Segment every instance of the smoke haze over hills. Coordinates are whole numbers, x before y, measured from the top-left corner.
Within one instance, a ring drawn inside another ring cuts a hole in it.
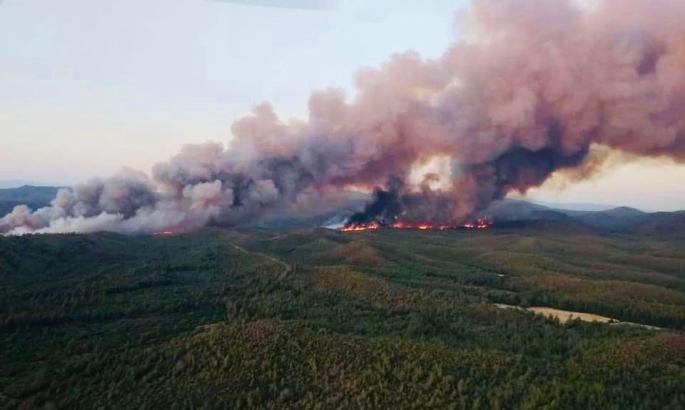
[[[466,39],[455,42],[438,60],[425,60],[412,51],[394,56],[381,67],[356,73],[356,96],[351,100],[339,88],[313,92],[309,102],[309,119],[305,122],[287,122],[277,116],[270,104],[262,103],[232,126],[234,138],[228,147],[215,143],[187,146],[169,161],[155,166],[151,176],[127,168],[109,179],[96,179],[59,192],[49,207],[33,210],[21,205],[0,220],[0,233],[115,231],[121,233],[147,233],[165,229],[193,229],[207,225],[236,225],[326,201],[330,196],[350,188],[379,189],[379,198],[393,199],[369,205],[375,217],[399,217],[409,220],[459,223],[511,192],[524,192],[545,182],[554,172],[565,171],[580,179],[597,171],[607,150],[619,150],[636,156],[667,157],[677,161],[685,159],[685,29],[678,21],[685,11],[685,3],[674,0],[655,2],[645,0],[601,1],[590,10],[578,8],[574,2],[563,0],[476,0],[470,10],[459,17],[462,25],[468,28]],[[417,169],[436,161],[448,162],[448,173],[426,173],[418,182],[409,178]]]

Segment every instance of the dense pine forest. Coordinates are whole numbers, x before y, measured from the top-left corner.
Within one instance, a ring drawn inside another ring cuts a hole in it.
[[[685,401],[685,240],[682,236],[663,237],[560,231],[542,225],[523,228],[430,232],[382,230],[351,235],[327,230],[209,230],[168,237],[126,237],[112,234],[0,237],[0,409],[29,408],[230,408],[235,409],[274,408],[599,409],[684,409]],[[606,316],[609,322],[565,321],[527,311],[527,307],[545,307]]]

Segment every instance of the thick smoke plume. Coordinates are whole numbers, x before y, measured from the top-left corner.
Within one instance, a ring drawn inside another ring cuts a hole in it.
[[[309,117],[307,122],[283,122],[267,103],[257,106],[251,115],[237,121],[232,128],[234,138],[227,148],[217,143],[187,146],[172,160],[155,166],[151,177],[128,169],[109,179],[95,180],[58,194],[49,207],[33,211],[21,206],[0,220],[0,233],[112,231],[131,234],[167,229],[192,229],[210,224],[236,225],[278,213],[315,191],[325,199],[325,193],[351,188],[382,187],[362,218],[397,216],[407,219],[458,223],[512,190],[523,191],[541,184],[556,171],[573,168],[591,172],[590,165],[598,163],[593,147],[601,147],[643,156],[666,156],[679,161],[685,160],[685,10],[684,0],[603,0],[584,10],[569,0],[474,0],[471,9],[459,18],[460,30],[466,35],[450,47],[440,59],[427,61],[412,52],[396,55],[380,69],[365,69],[356,76],[356,95],[350,99],[337,89],[314,92],[309,102]],[[422,182],[411,181],[410,174],[435,158],[450,159],[450,175],[428,173]]]

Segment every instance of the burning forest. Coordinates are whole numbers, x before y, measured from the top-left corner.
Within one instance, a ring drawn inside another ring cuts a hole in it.
[[[580,178],[596,173],[607,152],[618,151],[636,156],[664,157],[677,161],[685,160],[685,27],[680,21],[685,12],[683,0],[597,0],[591,8],[581,8],[572,0],[474,0],[470,9],[457,18],[466,35],[452,44],[437,60],[425,60],[412,51],[395,55],[379,69],[364,69],[355,76],[356,93],[349,98],[341,89],[316,90],[309,99],[309,118],[305,121],[283,121],[266,102],[255,107],[251,115],[235,121],[228,146],[216,142],[185,146],[178,155],[153,167],[151,175],[127,169],[108,179],[95,179],[60,192],[48,207],[33,210],[21,205],[0,219],[0,234],[112,231],[125,234],[186,231],[209,225],[235,226],[275,215],[284,215],[310,197],[324,203],[331,194],[348,189],[377,190],[373,200],[364,211],[350,217],[346,228],[365,226],[372,229],[380,219],[415,227],[469,226],[474,214],[513,191],[524,192],[543,183],[553,174],[562,170]],[[434,163],[443,164],[441,172],[419,172]]]
[[[492,221],[485,219],[477,219],[477,220],[459,225],[436,225],[424,222],[424,223],[413,224],[400,221],[394,222],[389,224],[376,222],[356,224],[354,223],[349,223],[340,229],[341,232],[346,233],[352,233],[370,231],[375,231],[381,228],[385,228],[397,230],[439,231],[456,230],[462,229],[469,230],[482,230],[490,228],[493,224]]]

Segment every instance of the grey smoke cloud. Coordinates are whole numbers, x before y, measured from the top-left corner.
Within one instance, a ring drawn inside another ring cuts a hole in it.
[[[293,209],[301,198],[314,193],[325,202],[327,193],[354,187],[386,188],[392,180],[392,207],[373,207],[375,214],[444,223],[458,223],[507,193],[537,187],[559,170],[577,170],[581,176],[600,168],[605,150],[616,150],[639,156],[666,156],[678,161],[685,161],[685,26],[679,21],[685,12],[685,2],[678,0],[600,0],[590,9],[581,9],[572,0],[474,0],[472,8],[459,17],[467,39],[453,43],[440,59],[426,61],[412,51],[396,55],[378,69],[365,69],[355,76],[356,94],[352,99],[339,89],[318,90],[310,96],[308,120],[286,122],[266,103],[256,106],[251,114],[235,122],[231,144],[211,143],[187,146],[173,158],[154,167],[151,177],[128,169],[109,179],[94,180],[60,193],[49,207],[33,211],[21,206],[0,220],[0,233],[111,231],[130,234],[172,229],[194,229],[207,225],[235,226]],[[419,185],[410,183],[411,171],[437,157],[448,157],[455,164],[452,175],[432,175]],[[438,178],[440,188],[430,188]]]

